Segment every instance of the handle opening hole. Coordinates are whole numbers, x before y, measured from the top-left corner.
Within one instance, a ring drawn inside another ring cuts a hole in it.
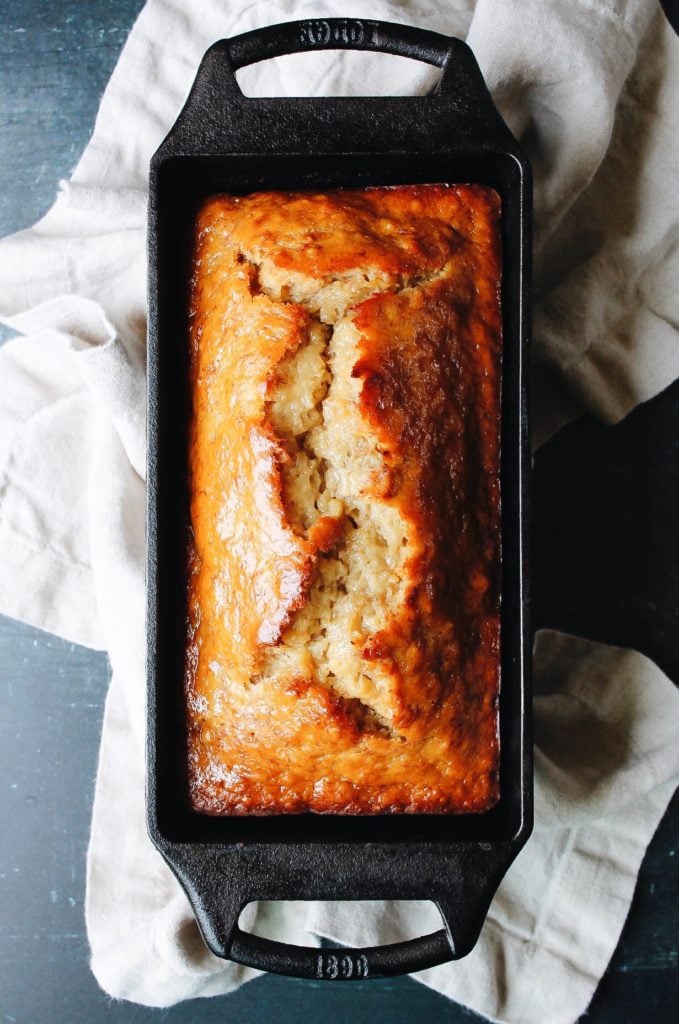
[[[375,52],[349,51],[312,51],[285,55],[239,69],[236,73],[236,79],[243,94],[249,98],[281,97],[402,96],[426,95],[435,89],[441,77],[440,69],[407,57]]]
[[[311,901],[252,901],[242,909],[238,922],[240,930],[274,941],[303,944],[316,944],[324,940],[357,945],[378,945],[405,941],[435,932],[443,926],[440,911],[432,901],[419,900]]]

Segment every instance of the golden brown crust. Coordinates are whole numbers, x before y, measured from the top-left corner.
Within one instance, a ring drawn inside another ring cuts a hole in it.
[[[323,193],[260,193],[241,198],[220,195],[205,204],[199,215],[191,305],[192,415],[190,444],[192,532],[186,672],[191,798],[194,809],[212,814],[316,812],[350,813],[483,811],[498,799],[499,575],[500,242],[498,196],[486,187],[426,185]],[[350,413],[381,458],[381,468],[357,489],[357,501],[396,515],[404,533],[399,595],[384,612],[381,629],[355,628],[349,645],[365,666],[368,682],[381,688],[377,704],[342,689],[341,681],[319,673],[294,640],[295,624],[317,593],[322,568],[341,556],[354,520],[347,504],[306,524],[294,509],[286,470],[298,449],[274,429],[272,405],[283,369],[323,328],[308,302],[266,293],[258,268],[301,278],[300,289],[349,279],[365,293],[353,306],[325,316],[339,346],[341,320],[357,346],[349,369],[357,394]],[[267,657],[288,645],[303,669],[266,671]]]

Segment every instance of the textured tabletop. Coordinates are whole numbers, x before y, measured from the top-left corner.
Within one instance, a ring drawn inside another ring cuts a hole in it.
[[[90,974],[83,916],[86,848],[108,667],[105,657],[0,617],[0,795],[3,826],[0,833],[0,1020],[5,1024],[90,1024],[95,1021],[239,1022],[243,1024],[286,1024],[304,1017],[334,1022],[389,1020],[393,1024],[481,1020],[409,978],[336,986],[265,976],[230,995],[159,1011],[109,1001]],[[634,647],[653,658],[675,682],[679,682],[679,535],[675,527],[679,498],[679,387],[678,383],[610,430],[586,417],[570,425],[540,450],[535,462],[533,547],[535,624],[565,629],[591,638]],[[59,179],[69,175],[91,132],[101,93],[142,0],[24,0],[19,4],[0,0],[0,235],[28,225],[51,205]],[[592,1024],[669,1024],[679,1019],[679,936],[676,928],[679,886],[675,864],[679,833],[679,800],[675,797],[647,853],[623,937],[585,1019]]]

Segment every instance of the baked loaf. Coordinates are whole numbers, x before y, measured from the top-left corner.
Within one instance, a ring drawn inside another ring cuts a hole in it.
[[[190,795],[193,809],[210,814],[441,812],[481,812],[498,799],[499,580],[500,268],[499,196],[478,185],[419,185],[308,193],[262,192],[242,197],[221,195],[207,201],[198,214],[190,307],[192,415],[190,433],[190,520],[186,684]]]

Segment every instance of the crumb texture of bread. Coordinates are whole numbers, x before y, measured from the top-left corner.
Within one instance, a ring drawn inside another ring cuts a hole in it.
[[[337,813],[477,813],[491,808],[499,797],[498,704],[499,689],[501,258],[499,196],[484,185],[431,185],[215,197],[204,202],[197,219],[190,305],[191,386],[188,614],[185,667],[190,795],[194,810],[208,814]]]

